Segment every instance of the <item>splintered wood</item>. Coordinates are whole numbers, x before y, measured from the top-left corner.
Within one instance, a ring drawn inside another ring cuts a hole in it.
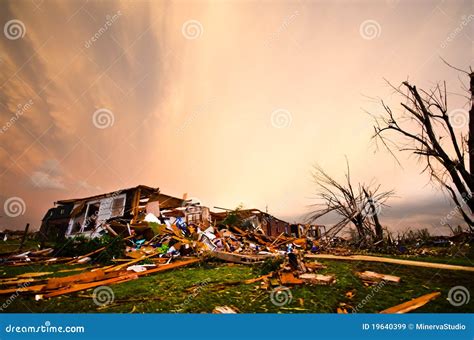
[[[296,278],[292,272],[281,272],[280,275],[280,280],[281,284],[286,285],[299,285],[304,283],[304,281],[298,278]]]
[[[391,275],[382,274],[371,271],[365,271],[363,272],[356,272],[356,275],[364,281],[371,283],[377,283],[381,281],[386,281],[395,283],[399,283],[400,281],[400,277]]]
[[[329,285],[335,283],[336,280],[335,275],[326,275],[310,273],[307,273],[299,275],[299,278],[303,280],[303,282],[311,284],[320,285]]]
[[[382,314],[392,314],[394,313],[399,314],[406,313],[419,308],[423,306],[432,300],[434,300],[442,294],[439,292],[433,292],[411,300],[395,306],[391,307],[380,312]]]
[[[200,262],[198,258],[189,259],[168,264],[159,265],[159,267],[136,273],[125,270],[105,270],[115,268],[105,267],[74,275],[63,277],[58,277],[35,281],[29,281],[33,278],[26,279],[29,286],[11,288],[0,290],[0,294],[25,293],[37,293],[37,300],[44,298],[49,298],[80,291],[104,285],[108,285],[121,283],[136,279],[140,276],[146,275],[181,267]],[[5,282],[17,284],[24,281],[19,279],[12,278]],[[43,284],[30,285],[32,283],[38,283],[43,281]]]
[[[238,311],[235,307],[225,306],[216,306],[212,312],[214,314],[237,314],[238,312]]]

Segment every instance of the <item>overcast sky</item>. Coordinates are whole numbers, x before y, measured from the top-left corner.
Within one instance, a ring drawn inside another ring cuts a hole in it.
[[[473,63],[473,9],[471,1],[169,1],[10,1],[0,0],[0,119],[0,198],[2,206],[0,228],[23,228],[27,221],[37,228],[45,212],[56,200],[92,195],[141,184],[160,187],[164,193],[181,197],[184,192],[210,206],[259,208],[291,221],[301,221],[313,201],[315,187],[311,180],[311,168],[316,162],[335,178],[343,178],[346,156],[349,160],[354,181],[378,181],[385,189],[394,189],[397,195],[382,212],[384,224],[397,229],[426,226],[441,232],[440,220],[452,210],[448,199],[429,182],[416,158],[398,154],[401,166],[384,150],[377,151],[371,140],[372,122],[366,112],[383,113],[374,98],[382,98],[396,108],[400,101],[383,79],[397,85],[407,79],[421,87],[429,87],[441,80],[446,80],[449,91],[463,93],[460,74],[443,64],[440,56],[463,70]],[[461,97],[453,96],[448,104],[450,111],[466,104]]]

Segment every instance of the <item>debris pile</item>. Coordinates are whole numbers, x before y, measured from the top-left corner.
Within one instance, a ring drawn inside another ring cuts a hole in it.
[[[62,277],[50,277],[58,273],[46,269],[36,273],[27,273],[7,278],[0,279],[0,294],[31,294],[38,300],[46,299],[99,287],[135,280],[143,276],[196,264],[203,261],[214,260],[247,265],[259,264],[264,268],[268,263],[270,268],[265,275],[237,282],[217,283],[223,285],[258,283],[259,290],[268,291],[303,285],[312,286],[329,286],[337,284],[338,279],[331,269],[316,260],[322,259],[382,262],[457,270],[474,270],[468,267],[358,255],[352,255],[352,249],[345,240],[337,237],[322,236],[318,226],[310,225],[291,225],[256,209],[214,213],[194,200],[180,199],[161,194],[158,189],[141,186],[112,193],[76,200],[60,201],[58,207],[50,209],[43,222],[42,229],[45,235],[57,234],[53,227],[67,222],[69,228],[63,228],[65,239],[64,243],[39,250],[17,251],[0,254],[0,263],[4,266],[24,266],[62,264],[72,266],[59,272],[68,274]],[[400,284],[401,277],[366,270],[352,273],[366,286],[374,286],[380,283]],[[428,295],[398,308],[394,307],[383,312],[405,312],[421,306],[439,295]],[[80,252],[74,252],[73,242],[85,245],[85,235],[87,240],[101,240],[107,238],[110,242],[92,242],[93,248],[83,247]],[[217,306],[213,313],[239,313],[238,309],[233,306]],[[340,304],[336,312],[345,313],[354,311],[348,300]],[[354,298],[355,291],[346,292],[346,299]]]

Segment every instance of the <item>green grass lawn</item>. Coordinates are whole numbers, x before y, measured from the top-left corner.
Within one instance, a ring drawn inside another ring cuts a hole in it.
[[[329,267],[319,272],[335,274],[338,282],[331,286],[316,286],[304,285],[291,287],[292,300],[282,306],[277,306],[272,303],[270,297],[271,290],[260,289],[260,283],[230,285],[224,286],[223,283],[258,277],[262,274],[262,268],[258,266],[253,267],[215,262],[159,273],[124,283],[108,286],[113,290],[114,302],[104,306],[98,306],[93,302],[92,289],[46,300],[35,301],[34,295],[18,295],[4,312],[23,312],[76,313],[80,312],[133,313],[210,313],[215,306],[230,305],[235,306],[243,313],[294,313],[298,312],[315,313],[335,313],[341,302],[355,307],[361,303],[358,313],[374,313],[408,300],[435,291],[440,291],[442,295],[416,311],[419,312],[436,312],[461,313],[474,312],[474,298],[467,304],[457,307],[451,305],[447,298],[449,290],[455,286],[464,286],[474,295],[473,275],[471,272],[442,270],[378,263],[346,261],[320,260]],[[372,287],[365,287],[353,272],[367,270],[400,276],[402,281],[398,284],[386,284],[375,294]],[[51,265],[46,267],[4,267],[0,270],[3,278],[34,271],[58,271],[72,266]],[[351,299],[344,294],[352,290],[356,295]],[[1,304],[11,296],[3,295],[0,299]],[[72,273],[61,273],[61,275],[69,275]]]

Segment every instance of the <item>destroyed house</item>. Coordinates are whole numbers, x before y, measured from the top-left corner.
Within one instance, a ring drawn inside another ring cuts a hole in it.
[[[268,236],[277,236],[283,233],[288,233],[289,231],[290,224],[267,213],[256,209],[243,209],[241,210],[228,210],[223,212],[213,213],[211,214],[213,219],[218,224],[232,224],[236,222],[246,229],[249,228],[256,231],[259,231]]]
[[[323,234],[323,233],[326,229],[327,228],[323,225],[305,224],[292,224],[289,228],[287,234],[290,236],[298,238],[306,237],[312,239],[319,239]]]
[[[151,216],[157,220],[159,216],[162,221],[167,218],[176,218],[174,215],[184,218],[187,223],[191,220],[198,222],[209,219],[206,214],[209,209],[195,205],[188,206],[187,201],[182,199],[160,193],[160,189],[140,185],[135,187],[83,198],[63,200],[55,202],[55,207],[48,210],[42,221],[40,234],[43,239],[54,240],[77,236],[96,237],[107,231],[114,235],[126,232],[130,233],[130,228],[143,225],[146,216]]]

